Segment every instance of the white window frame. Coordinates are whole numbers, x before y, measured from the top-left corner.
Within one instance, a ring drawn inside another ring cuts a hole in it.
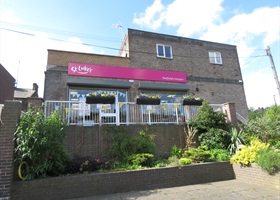
[[[219,52],[215,52],[211,51],[210,53],[209,51],[209,57],[210,63],[217,64],[222,64],[222,60],[221,53]]]
[[[157,53],[157,57],[171,59],[173,58],[172,49],[173,48],[169,45],[158,44],[156,45]],[[170,57],[167,57],[166,54],[166,47],[169,47],[170,49]],[[158,49],[160,46],[163,47],[163,55],[159,55],[159,49]]]

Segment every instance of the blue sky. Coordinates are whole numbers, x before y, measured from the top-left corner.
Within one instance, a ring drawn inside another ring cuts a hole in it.
[[[253,0],[168,0],[144,0],[140,1],[122,0],[117,1],[109,0],[98,1],[94,0],[0,0],[0,62],[18,81],[17,87],[31,88],[34,81],[39,85],[39,95],[43,98],[44,80],[44,74],[47,62],[47,49],[54,49],[111,55],[117,55],[122,39],[128,28],[192,38],[222,43],[232,44],[237,46],[248,106],[253,108],[272,106],[275,102],[280,104],[280,100],[269,59],[265,52],[266,47],[270,46],[277,72],[280,73],[280,0],[257,1]],[[113,28],[116,24],[121,24],[123,29]]]

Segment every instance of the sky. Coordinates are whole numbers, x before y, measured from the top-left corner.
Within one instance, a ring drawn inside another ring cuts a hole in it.
[[[110,55],[117,55],[128,28],[215,42],[236,45],[241,69],[248,108],[255,108],[268,107],[276,104],[280,106],[280,98],[270,60],[266,50],[269,45],[278,77],[280,72],[280,0],[268,0],[264,1],[248,0],[143,0],[134,1],[130,0],[104,0],[100,1],[94,0],[0,0],[0,62],[16,80],[18,88],[32,88],[34,82],[39,85],[39,96],[43,97],[45,72],[47,63],[47,49],[51,49]]]

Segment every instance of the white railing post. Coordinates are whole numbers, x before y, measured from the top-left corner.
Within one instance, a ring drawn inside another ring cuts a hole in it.
[[[120,116],[119,118],[120,114],[120,109],[119,108],[118,95],[117,97],[118,93],[115,98],[116,100],[115,104],[116,108],[116,112],[115,110],[116,114],[115,112],[116,116],[116,125],[119,126],[120,124]]]
[[[179,123],[178,114],[178,110],[175,106],[176,110],[175,108],[176,117],[176,121],[178,125]]]

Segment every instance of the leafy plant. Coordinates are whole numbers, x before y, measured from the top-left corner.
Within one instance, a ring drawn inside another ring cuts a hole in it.
[[[226,131],[221,129],[215,128],[211,128],[206,132],[201,134],[198,139],[201,145],[202,146],[206,146],[210,149],[226,149],[230,143],[230,134]]]
[[[186,150],[190,148],[190,146],[191,148],[194,143],[195,145],[194,138],[195,136],[198,131],[197,129],[189,126],[189,123],[187,126],[187,131],[185,127],[184,126],[184,131],[186,135],[186,141],[185,139],[186,145],[185,150],[186,148]]]
[[[280,170],[280,152],[279,150],[261,149],[257,151],[256,156],[256,161],[255,159],[256,164],[262,168],[262,169],[266,171],[271,175],[275,174],[276,173]]]
[[[181,166],[180,159],[176,156],[172,156],[168,158],[168,166],[173,166],[173,167],[177,166]]]
[[[192,163],[192,159],[188,158],[181,158],[179,161],[180,165],[188,165]]]
[[[134,164],[132,165],[144,166],[151,167],[153,163],[154,159],[154,155],[152,154],[144,153],[140,153],[142,154],[134,154],[130,156],[129,157],[128,159],[129,163]]]
[[[43,112],[37,112],[33,110],[28,110],[26,113],[21,115],[19,124],[15,133],[15,138],[16,146],[15,151],[17,156],[15,162],[20,163],[25,160],[29,166],[29,173],[28,178],[33,179],[40,176],[54,175],[58,175],[65,170],[66,164],[69,158],[64,148],[64,141],[66,124],[64,122],[59,112],[54,112],[46,119]]]
[[[181,158],[183,153],[183,152],[182,148],[180,148],[175,145],[174,145],[171,150],[171,157],[174,156],[178,157],[176,158]]]
[[[245,143],[242,136],[242,130],[241,130],[238,132],[236,128],[232,128],[230,133],[231,137],[231,142],[228,147],[229,151],[231,155],[235,154],[238,149],[240,145]]]
[[[65,173],[75,174],[76,173],[88,173],[99,170],[105,166],[105,161],[98,158],[95,159],[89,156],[81,157],[83,156],[79,156],[75,155],[73,159],[69,160],[68,164],[67,165]]]
[[[189,158],[190,159],[194,162],[203,162],[210,161],[211,156],[210,151],[206,150],[206,147],[204,146],[200,146],[197,148],[191,148],[183,153],[183,157],[185,158]]]
[[[91,93],[88,93],[87,96],[92,97],[105,97],[103,98],[108,97],[115,97],[114,93],[102,93],[95,92]]]
[[[112,140],[111,145],[108,151],[108,157],[116,161],[123,163],[127,163],[128,161],[129,156],[133,155],[134,154],[139,154],[143,153],[154,154],[155,150],[155,146],[154,137],[156,137],[152,134],[146,134],[145,130],[140,131],[138,135],[133,137],[129,136],[126,129],[121,127],[113,128],[112,126],[111,129],[113,136]]]
[[[221,161],[226,161],[230,160],[230,155],[228,151],[224,149],[212,149],[210,150],[211,156],[211,158],[209,159],[220,162]]]
[[[137,98],[144,99],[159,99],[162,97],[159,95],[153,95],[143,94],[139,94],[141,95],[137,96]]]
[[[236,163],[244,165],[249,165],[250,163],[254,163],[256,158],[256,152],[261,149],[268,149],[269,145],[269,144],[262,143],[261,141],[257,140],[252,140],[250,144],[250,146],[247,146],[243,148],[239,151],[237,151],[235,155],[234,154],[230,160],[231,163]]]
[[[262,114],[257,116],[251,120],[250,121],[244,128],[245,132],[249,133],[256,136],[264,142],[266,143],[269,142],[273,147],[280,139],[280,106],[273,106],[269,108],[268,108],[262,112]]]
[[[194,128],[197,128],[199,133],[203,133],[209,131],[209,129],[213,128],[216,129],[228,130],[228,125],[226,122],[226,115],[220,111],[214,112],[213,108],[205,101],[203,101],[202,106],[199,107],[199,111],[192,121],[191,119],[189,125]]]
[[[182,98],[182,100],[202,100],[202,98],[197,96],[189,95],[184,95]]]

